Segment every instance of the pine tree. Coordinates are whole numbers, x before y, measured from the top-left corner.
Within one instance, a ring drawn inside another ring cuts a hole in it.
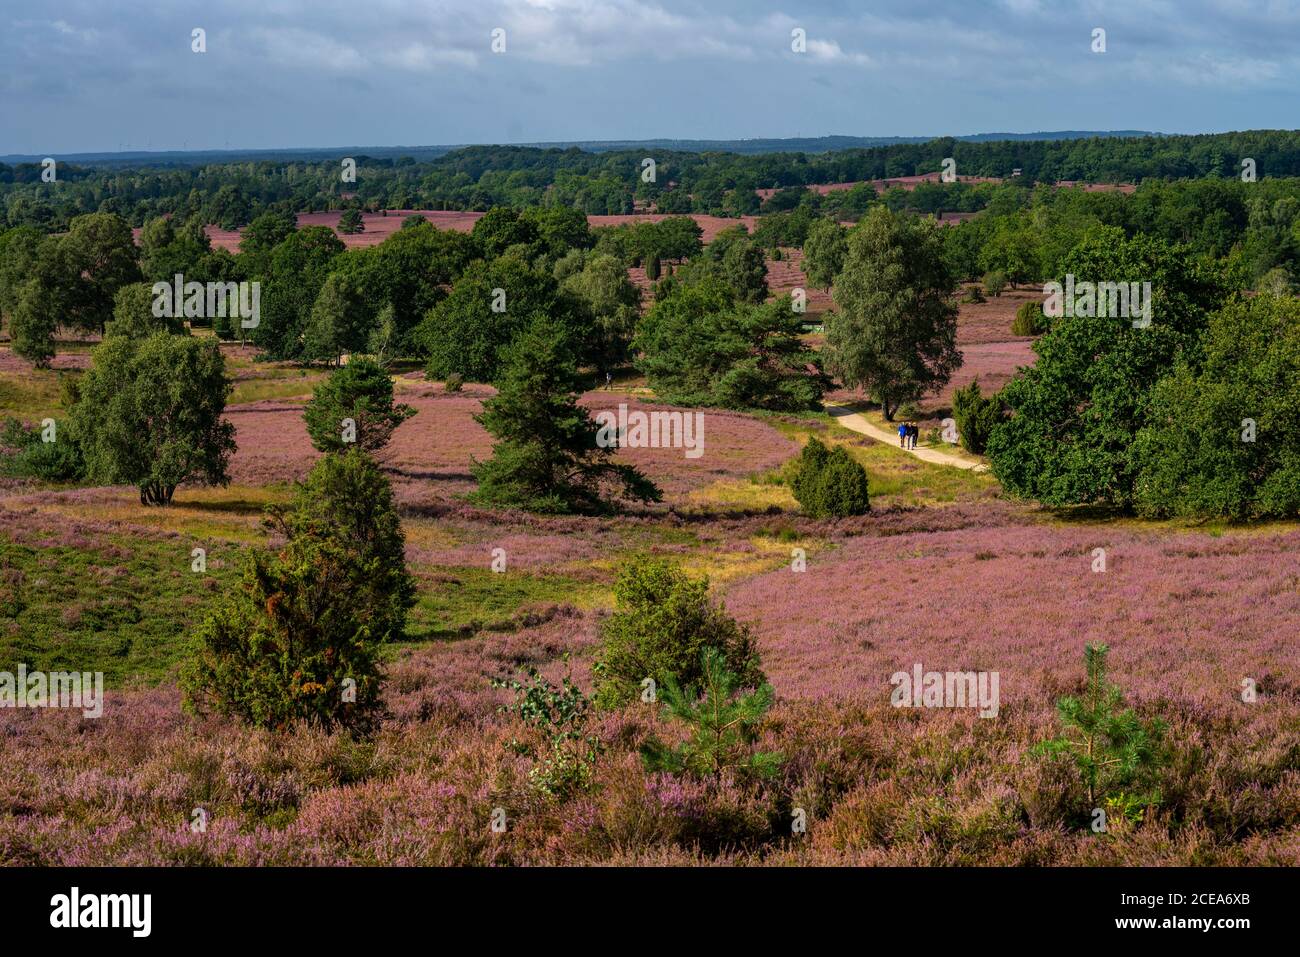
[[[1098,800],[1107,799],[1111,806],[1118,804],[1126,817],[1140,815],[1141,809],[1159,801],[1159,792],[1151,781],[1165,757],[1163,739],[1165,727],[1162,721],[1143,722],[1132,709],[1123,709],[1124,701],[1121,689],[1109,682],[1107,672],[1108,647],[1103,644],[1088,644],[1085,649],[1087,684],[1083,697],[1066,696],[1057,701],[1058,715],[1066,730],[1062,737],[1038,743],[1033,750],[1036,754],[1070,756],[1082,776],[1090,810],[1098,807]],[[1120,788],[1136,788],[1143,792],[1133,795],[1121,793]]]
[[[360,210],[355,208],[349,208],[341,214],[338,227],[338,231],[345,234],[354,234],[363,232],[365,228],[363,218]]]
[[[417,412],[407,404],[394,404],[394,383],[387,370],[379,363],[367,357],[357,355],[346,365],[334,370],[329,377],[318,384],[304,410],[304,418],[313,446],[324,453],[346,451],[350,443],[344,443],[343,425],[344,419],[351,419],[355,429],[354,446],[370,454],[376,454],[387,446],[396,428]]]
[[[659,691],[666,715],[684,723],[692,730],[689,739],[673,749],[652,737],[641,746],[643,762],[648,770],[690,774],[720,780],[726,771],[742,777],[771,777],[783,761],[780,753],[754,751],[760,724],[775,699],[771,684],[765,683],[746,695],[735,695],[741,679],[727,668],[724,656],[715,648],[706,648],[702,655],[703,690],[702,697],[693,687],[683,690],[672,676],[666,677]]]
[[[597,445],[598,430],[589,413],[577,405],[579,382],[573,348],[564,326],[541,314],[506,351],[505,368],[498,394],[484,403],[484,411],[475,419],[498,439],[491,458],[472,467],[479,486],[471,499],[485,505],[520,508],[545,513],[607,510],[602,494],[606,485],[615,485],[623,497],[646,502],[661,500],[660,490],[636,468],[611,461],[614,450]]]

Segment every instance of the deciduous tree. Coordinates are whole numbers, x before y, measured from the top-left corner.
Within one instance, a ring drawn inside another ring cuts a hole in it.
[[[956,345],[957,308],[953,300],[957,284],[947,266],[938,227],[931,221],[908,222],[883,207],[875,207],[849,235],[845,262],[834,287],[837,310],[826,314],[826,367],[848,387],[866,389],[879,404],[889,421],[901,403],[916,400],[947,383],[963,358]]]

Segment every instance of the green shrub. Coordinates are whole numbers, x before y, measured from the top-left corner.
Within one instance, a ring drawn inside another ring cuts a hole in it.
[[[994,427],[1002,418],[1001,402],[995,397],[983,397],[977,379],[966,387],[955,391],[953,397],[953,413],[962,447],[975,454],[983,454],[989,437]]]
[[[282,730],[297,721],[329,729],[339,726],[364,732],[374,725],[380,708],[380,643],[370,632],[368,611],[360,597],[356,565],[336,540],[305,537],[292,540],[277,554],[253,553],[238,591],[209,614],[194,633],[194,653],[182,668],[181,683],[188,709],[199,712],[212,708],[259,727]]]
[[[974,304],[984,303],[988,300],[978,286],[970,286],[961,299],[961,303]]]
[[[58,377],[59,395],[60,406],[64,409],[70,410],[80,398],[79,376],[74,374],[60,373]]]
[[[531,666],[527,669],[528,685],[516,680],[492,679],[491,687],[511,690],[517,695],[515,703],[500,707],[499,711],[517,716],[531,730],[543,739],[543,746],[531,741],[511,740],[511,749],[535,759],[535,763],[529,774],[530,783],[535,790],[549,797],[562,798],[591,786],[596,761],[604,748],[597,735],[586,733],[591,713],[589,700],[567,674],[558,688]]]
[[[17,478],[31,478],[48,482],[74,482],[84,478],[85,468],[80,447],[67,424],[53,419],[50,427],[26,427],[17,418],[8,418],[0,426],[0,474]],[[52,441],[45,441],[45,436],[50,436]]]
[[[1008,280],[1006,274],[1000,270],[994,270],[985,274],[983,278],[983,290],[986,295],[996,297],[1001,295],[1007,284]]]
[[[595,667],[595,702],[602,708],[618,707],[638,699],[648,677],[660,688],[670,678],[684,685],[699,685],[703,677],[701,654],[706,647],[716,648],[742,687],[757,687],[764,682],[752,633],[709,598],[708,578],[693,578],[663,559],[638,558],[623,568],[614,587],[616,610],[601,626],[602,645]]]
[[[739,679],[727,667],[723,655],[713,648],[705,648],[701,655],[702,690],[690,687],[684,691],[672,677],[666,679],[660,691],[664,714],[684,723],[690,731],[689,739],[672,749],[652,736],[640,748],[646,770],[691,775],[720,781],[725,773],[741,778],[774,776],[783,759],[779,753],[754,751],[760,724],[775,699],[771,684],[764,683],[748,694],[738,695]]]
[[[268,525],[291,539],[305,537],[336,539],[350,554],[358,569],[357,589],[368,602],[372,636],[381,641],[396,641],[404,639],[406,614],[415,601],[416,583],[405,567],[405,539],[388,480],[370,457],[355,449],[341,455],[327,455],[319,459],[303,483],[299,484],[289,507],[273,506],[268,509]]]
[[[200,712],[210,708],[260,727],[280,730],[298,722],[330,729],[340,727],[363,733],[373,730],[381,713],[381,645],[385,639],[400,636],[415,591],[402,557],[402,537],[386,479],[364,455],[354,451],[345,456],[325,455],[299,491],[291,511],[272,511],[273,524],[287,537],[284,546],[276,553],[252,552],[239,588],[219,602],[192,635],[192,655],[182,669],[181,682],[187,708]]]
[[[464,380],[462,376],[456,373],[452,373],[445,378],[444,385],[445,391],[453,393],[462,391],[464,386]]]
[[[1047,321],[1040,302],[1028,301],[1019,306],[1012,324],[1012,334],[1019,336],[1028,336],[1039,335],[1047,330]]]
[[[870,510],[868,480],[865,469],[840,445],[830,449],[813,436],[805,446],[797,462],[792,483],[792,492],[804,512],[813,518],[842,517],[864,514]]]

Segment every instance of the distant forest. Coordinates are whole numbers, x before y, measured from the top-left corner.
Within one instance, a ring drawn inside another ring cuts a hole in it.
[[[822,215],[858,218],[873,197],[847,190],[819,198],[801,186],[897,177],[938,171],[945,157],[954,158],[959,176],[1007,177],[1018,168],[1017,188],[1064,180],[1109,183],[1194,179],[1240,181],[1243,160],[1252,159],[1259,178],[1300,176],[1300,131],[1251,131],[1193,136],[1100,137],[1081,139],[973,141],[949,138],[821,153],[779,152],[760,154],[634,149],[592,153],[575,147],[472,146],[431,158],[358,155],[356,183],[342,181],[338,157],[316,161],[255,160],[190,167],[115,167],[58,163],[55,183],[43,182],[41,164],[0,165],[0,226],[34,226],[45,231],[63,231],[73,217],[91,212],[115,212],[136,227],[164,213],[237,229],[265,212],[296,213],[350,208],[484,210],[497,206],[574,208],[588,214],[626,214],[652,207],[661,212],[734,216],[790,210],[803,205]],[[985,207],[993,192],[971,193],[960,183],[940,208],[969,211]],[[648,154],[656,161],[654,180],[644,181],[642,161]],[[782,190],[764,203],[757,189]],[[933,211],[933,194],[918,211]]]

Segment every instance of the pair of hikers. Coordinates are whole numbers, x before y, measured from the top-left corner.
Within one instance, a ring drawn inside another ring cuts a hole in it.
[[[900,448],[911,449],[915,449],[917,440],[919,433],[919,427],[914,423],[900,423],[898,426],[898,431],[900,442]]]

